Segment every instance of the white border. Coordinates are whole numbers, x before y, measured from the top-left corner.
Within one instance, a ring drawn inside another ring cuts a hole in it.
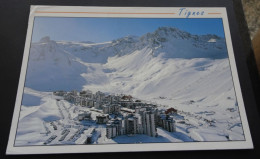
[[[243,100],[239,81],[231,39],[226,8],[222,7],[216,8],[205,8],[183,7],[191,11],[201,12],[204,11],[204,15],[196,16],[191,16],[188,18],[222,18],[224,28],[227,47],[233,80],[241,117],[242,124],[245,136],[245,141],[212,142],[167,143],[134,144],[119,144],[97,145],[69,145],[47,146],[36,146],[14,147],[15,137],[21,104],[22,97],[27,66],[34,20],[35,16],[69,17],[122,17],[145,18],[185,18],[185,15],[179,15],[178,11],[181,7],[106,7],[84,7],[52,6],[31,6],[27,35],[19,83],[15,106],[6,154],[46,154],[69,153],[80,153],[103,152],[125,152],[148,151],[166,151],[189,150],[208,150],[231,149],[252,149],[253,147],[252,139],[250,133]],[[177,14],[170,14],[175,13]]]

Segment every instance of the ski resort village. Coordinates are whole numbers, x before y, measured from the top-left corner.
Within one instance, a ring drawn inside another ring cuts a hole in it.
[[[103,42],[97,42],[83,41],[79,42],[71,41],[53,40],[47,36],[31,44],[30,52],[22,97],[15,141],[15,146],[40,145],[105,144],[174,143],[182,142],[237,141],[245,140],[239,110],[239,104],[236,97],[226,46],[225,38],[212,34],[201,35],[193,34],[174,27],[159,27],[153,31],[147,32],[140,36],[131,35]]]
[[[43,143],[46,144],[50,144],[57,137],[56,133],[60,133],[58,141],[61,142],[64,140],[73,141],[79,140],[79,144],[86,144],[97,143],[99,138],[106,138],[110,139],[122,135],[133,136],[139,134],[143,134],[152,137],[157,137],[157,126],[169,132],[176,132],[175,120],[172,117],[177,115],[177,110],[173,108],[170,108],[166,110],[158,110],[156,105],[136,99],[129,95],[107,95],[99,91],[94,94],[90,91],[83,91],[79,92],[75,91],[67,92],[63,91],[53,92],[54,97],[57,101],[57,105],[62,118],[59,120],[46,123],[46,132],[52,134],[48,140]],[[67,108],[64,103],[64,99],[72,105],[72,109]],[[72,131],[70,127],[74,127],[78,124],[78,128],[76,132]],[[57,145],[57,142],[53,143]]]
[[[24,98],[29,98],[31,102],[36,102],[35,96],[39,96],[46,100],[39,110],[28,111],[30,113],[22,114],[27,111],[24,108],[21,113],[21,118],[30,118],[19,128],[23,131],[18,132],[17,145],[48,145],[71,144],[103,144],[126,143],[156,143],[179,142],[186,142],[203,141],[208,138],[199,137],[202,134],[197,134],[193,129],[198,130],[202,128],[206,131],[207,137],[213,137],[213,141],[216,139],[215,132],[219,133],[216,120],[210,117],[216,113],[213,111],[206,111],[193,114],[189,112],[179,111],[176,108],[165,105],[157,104],[154,102],[142,100],[129,95],[119,94],[118,95],[105,93],[98,91],[94,93],[89,90],[79,92],[75,90],[71,91],[66,91],[40,92],[26,88],[25,90],[29,95]],[[229,127],[230,134],[226,133],[217,135],[217,138],[226,141],[239,138],[236,134],[238,130],[232,128],[241,125],[234,124]],[[30,136],[31,133],[23,134],[21,138],[19,133],[33,129],[27,124],[34,124],[39,116],[43,118],[43,122],[34,129],[38,129]],[[189,101],[191,104],[196,101]],[[235,111],[232,109],[227,112]],[[34,122],[34,116],[36,117]]]

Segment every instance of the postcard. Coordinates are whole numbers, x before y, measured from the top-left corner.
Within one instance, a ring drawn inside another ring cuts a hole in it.
[[[6,154],[35,154],[68,153],[155,151],[200,150],[231,149],[249,149],[253,148],[235,61],[226,8],[152,7],[89,7],[47,6],[32,6],[30,15],[23,61],[12,124]]]

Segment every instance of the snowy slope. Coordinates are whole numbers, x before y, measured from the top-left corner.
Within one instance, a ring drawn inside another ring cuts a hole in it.
[[[69,90],[74,89],[81,90],[84,83],[85,85],[85,80],[80,74],[86,71],[86,66],[78,62],[74,56],[62,49],[58,47],[57,42],[50,40],[47,36],[38,43],[33,43],[31,46],[29,59],[26,76],[26,87],[32,88],[38,90],[44,91],[63,90]]]
[[[52,93],[42,92],[36,91],[25,87],[24,94],[19,119],[19,123],[17,131],[17,135],[15,144],[18,145],[26,145],[30,144],[36,145],[43,144],[42,139],[47,135],[45,134],[47,130],[44,125],[45,125],[45,122],[61,119],[60,118],[59,112],[57,108],[53,106],[56,102],[55,99],[51,99]]]
[[[87,74],[83,74],[87,80],[96,81],[89,85],[85,85],[85,89],[89,88],[95,91],[100,90],[117,93],[126,93],[143,98],[148,97],[155,97],[164,96],[170,98],[181,98],[185,99],[194,98],[191,96],[207,96],[210,94],[216,94],[216,95],[229,90],[233,87],[231,79],[231,74],[228,59],[219,59],[197,58],[191,59],[169,58],[165,58],[161,55],[156,57],[151,56],[152,49],[145,48],[144,49],[136,51],[131,54],[128,54],[121,57],[117,56],[109,58],[107,63],[103,65],[93,66],[98,69],[91,73],[90,70]],[[101,76],[105,76],[102,79],[106,78],[105,82],[98,82]]]
[[[53,41],[48,37],[45,37],[37,43],[32,43],[31,47],[28,67],[27,71],[26,86],[38,90],[48,91],[61,89],[68,90],[74,89],[81,90],[83,85],[88,82],[92,83],[94,81],[86,80],[82,77],[82,73],[88,73],[88,70],[95,70],[95,64],[106,64],[109,58],[119,57],[125,58],[122,56],[136,54],[136,52],[141,52],[145,51],[145,54],[139,55],[139,58],[144,58],[145,61],[153,58],[151,57],[160,57],[165,59],[180,58],[184,59],[201,58],[220,59],[227,58],[227,54],[225,44],[225,40],[215,35],[204,35],[200,36],[191,34],[180,30],[176,28],[162,27],[152,33],[148,33],[140,37],[130,36],[125,37],[111,41],[102,43],[82,42],[69,42],[61,41],[57,42]],[[112,71],[105,68],[103,71],[104,73]],[[131,61],[133,65],[139,65],[134,62],[136,61]],[[157,63],[156,58],[153,62]],[[87,68],[90,64],[91,68]],[[116,60],[121,60],[120,58]]]

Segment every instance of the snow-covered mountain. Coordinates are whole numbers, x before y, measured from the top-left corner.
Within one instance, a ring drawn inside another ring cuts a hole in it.
[[[158,55],[163,53],[165,58],[182,58],[186,59],[197,58],[207,58],[218,59],[227,57],[226,47],[224,38],[221,38],[215,35],[211,35],[211,34],[199,36],[197,35],[193,35],[187,32],[182,31],[176,28],[166,27],[159,27],[155,32],[146,34],[140,38],[140,42],[141,46],[147,46],[153,50],[153,55],[157,56]],[[215,43],[211,43],[207,42],[211,39],[215,39],[216,41]]]
[[[81,42],[76,42],[54,41],[47,37],[42,38],[38,43],[32,43],[31,47],[26,80],[26,87],[32,88],[37,90],[48,91],[60,89],[67,90],[75,89],[80,90],[86,85],[93,84],[93,83],[102,85],[102,83],[110,82],[109,77],[107,77],[111,71],[109,62],[112,58],[114,64],[129,57],[136,60],[131,60],[131,66],[148,65],[158,65],[158,60],[165,64],[173,58],[190,59],[196,58],[219,59],[227,58],[227,53],[225,43],[225,39],[219,37],[215,35],[201,35],[203,36],[194,35],[176,28],[166,27],[161,27],[152,33],[148,33],[140,37],[133,36],[129,36],[103,43]],[[170,73],[168,77],[165,75],[160,78],[171,78]],[[160,68],[161,71],[165,70],[163,64]],[[136,70],[142,69],[139,67],[135,67]],[[146,68],[148,72],[153,69]],[[119,68],[112,68],[112,70],[121,69]],[[125,67],[119,65],[117,67]],[[158,70],[157,68],[152,70]]]
[[[28,139],[35,135],[35,137],[29,141],[33,144],[42,144],[43,140],[47,140],[47,138],[40,135],[43,131],[48,131],[46,123],[63,117],[59,114],[60,108],[65,115],[68,112],[76,117],[75,109],[72,104],[65,101],[57,102],[49,91],[64,90],[66,91],[88,89],[94,92],[99,91],[118,94],[128,94],[140,99],[157,103],[159,109],[165,109],[168,107],[173,107],[179,110],[185,121],[186,125],[182,123],[177,123],[177,132],[167,139],[172,138],[171,142],[184,141],[188,138],[194,141],[213,141],[244,140],[244,136],[240,118],[238,104],[235,95],[226,47],[225,39],[214,35],[194,35],[176,28],[165,27],[161,27],[151,33],[148,33],[140,37],[130,36],[102,43],[54,41],[47,37],[42,38],[40,41],[31,45],[28,67],[26,77],[25,88],[18,130],[18,136],[16,144],[21,145],[26,145]],[[155,139],[149,138],[149,141],[162,142],[166,142],[159,137]],[[117,141],[107,140],[108,143],[113,143]],[[27,125],[36,125],[31,127]],[[34,135],[30,135],[31,131]]]
[[[77,61],[75,61],[75,57],[65,50],[59,47],[59,45],[54,41],[50,40],[49,36],[41,39],[40,43],[33,43],[31,46],[29,59],[26,76],[26,87],[32,88],[36,90],[41,90],[50,91],[58,89],[63,89],[67,90],[76,89],[80,90],[85,83],[85,79],[80,75],[86,71],[86,67],[82,64]]]
[[[187,32],[180,30],[176,28],[166,27],[161,27],[151,33],[148,33],[140,37],[132,36],[128,36],[111,41],[103,43],[88,43],[66,42],[58,42],[64,49],[79,58],[86,62],[91,62],[106,63],[108,57],[117,56],[115,55],[121,56],[132,53],[137,50],[141,50],[145,48],[149,48],[152,52],[153,57],[163,53],[165,58],[183,58],[187,59],[196,58],[208,58],[219,59],[227,57],[227,53],[226,48],[225,39],[212,34],[204,35],[193,35]]]

